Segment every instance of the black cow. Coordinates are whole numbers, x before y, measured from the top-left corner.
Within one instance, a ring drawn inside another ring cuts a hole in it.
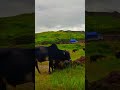
[[[59,50],[56,44],[53,44],[49,47],[48,48],[49,63],[49,71],[50,73],[50,68],[51,66],[53,72],[53,69],[57,68],[58,65],[60,61],[65,61],[66,60],[70,61],[71,60],[70,53],[67,51],[63,50]],[[55,63],[54,64],[54,62],[55,62]]]
[[[65,64],[66,67],[69,61],[70,64],[71,60],[70,53],[68,51],[64,50],[58,50],[58,52],[57,52],[55,57],[51,59],[53,59],[55,61],[54,66],[55,70],[57,67],[59,70],[59,64],[61,61],[64,65]]]
[[[6,86],[5,87],[6,82],[11,85],[15,87],[17,87],[15,86],[21,84],[32,81],[34,84],[34,79],[35,75],[34,74],[35,61],[34,54],[35,56],[34,51],[34,49],[28,49],[12,48],[10,49],[0,49],[0,88],[1,90],[5,90]],[[31,80],[26,80],[26,76],[28,75],[31,74]],[[34,87],[33,88],[34,90]]]
[[[73,53],[79,50],[77,49],[73,49],[72,51]]]
[[[82,49],[85,51],[85,48]]]
[[[107,56],[101,55],[94,55],[90,56],[90,62],[95,62],[99,59],[104,58]]]
[[[36,56],[35,54],[37,61],[41,62],[46,61],[46,57],[48,57],[49,63],[49,74],[51,72],[50,69],[51,68],[53,72],[53,68],[54,70],[58,65],[58,63],[62,60],[70,60],[70,56],[69,52],[63,50],[59,50],[56,44],[52,44],[52,45],[48,47],[42,47],[44,46],[37,47],[35,50],[35,52]]]

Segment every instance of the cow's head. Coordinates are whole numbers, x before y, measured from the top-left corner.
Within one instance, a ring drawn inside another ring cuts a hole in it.
[[[71,61],[70,53],[68,51],[64,50],[63,52],[65,57],[65,60]]]

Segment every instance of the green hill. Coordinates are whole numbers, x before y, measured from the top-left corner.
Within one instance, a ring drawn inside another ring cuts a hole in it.
[[[116,33],[120,32],[120,13],[116,12],[86,12],[86,31],[96,31],[104,33],[112,32],[113,33],[118,32]]]
[[[0,33],[0,42],[1,40],[0,46],[2,47],[6,46],[7,47],[15,45],[18,45],[29,44],[33,43],[35,27],[34,21],[35,23],[35,18],[34,13],[29,13],[31,14],[24,14],[10,17],[6,17],[0,18],[0,30],[1,28]]]
[[[72,38],[79,40],[83,39],[82,40],[86,37],[85,36],[84,32],[76,31],[58,31],[56,32],[52,31],[48,31],[50,32],[37,33],[35,36],[35,43],[36,45],[41,44],[48,44],[57,43],[58,44],[63,43],[61,44],[65,43],[69,43],[69,40]]]

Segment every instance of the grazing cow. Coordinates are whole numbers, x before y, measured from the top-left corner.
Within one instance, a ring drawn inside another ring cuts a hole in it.
[[[120,59],[120,51],[115,53],[115,57],[118,59]]]
[[[101,55],[94,55],[90,56],[90,62],[95,62],[99,59],[105,58],[107,56]]]
[[[21,84],[32,81],[34,84],[34,76],[35,78],[34,71],[35,64],[34,53],[34,49],[28,49],[13,48],[9,49],[0,49],[0,88],[1,90],[5,90],[6,86],[6,82],[11,85],[15,87],[17,87],[15,86]],[[31,78],[30,79],[32,80],[26,80],[27,75],[28,75],[31,74]],[[33,88],[34,90],[34,87]]]
[[[73,53],[79,50],[77,49],[73,49],[72,51]]]
[[[82,49],[85,51],[85,48]]]
[[[70,61],[71,60],[70,53],[69,52],[64,50],[60,50],[58,49],[56,44],[52,44],[48,49],[49,61],[49,71],[50,73],[50,68],[51,66],[53,72],[53,69],[57,68],[58,65],[60,61],[65,61],[66,60]],[[54,63],[55,61],[55,65]]]
[[[58,50],[58,52],[54,58],[52,59],[55,60],[54,68],[56,69],[57,68],[58,69],[63,68],[69,65],[71,61],[70,53],[68,51],[64,50]],[[60,63],[64,65],[61,66]]]
[[[38,62],[41,62],[46,61],[46,57],[48,57],[49,63],[49,74],[51,72],[50,69],[51,68],[53,72],[53,69],[57,68],[58,65],[60,61],[69,60],[70,60],[70,55],[68,51],[60,50],[58,48],[56,44],[52,44],[51,46],[47,47],[42,46],[38,47],[35,49],[35,54],[37,55],[35,55]],[[37,64],[36,66],[38,66]]]

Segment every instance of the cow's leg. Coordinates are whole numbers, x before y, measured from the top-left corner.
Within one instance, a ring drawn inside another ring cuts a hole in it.
[[[35,64],[35,65],[39,73],[40,73],[40,71],[38,67],[38,63],[36,59]]]
[[[52,73],[53,72],[55,68],[55,64],[53,59],[51,62]]]
[[[51,73],[50,67],[51,68],[53,72],[53,60],[50,59],[49,62],[49,73]]]
[[[50,69],[51,65],[50,64],[51,62],[49,60],[49,72],[50,74]]]
[[[52,68],[52,73],[54,70],[54,66],[53,61],[51,66]]]

